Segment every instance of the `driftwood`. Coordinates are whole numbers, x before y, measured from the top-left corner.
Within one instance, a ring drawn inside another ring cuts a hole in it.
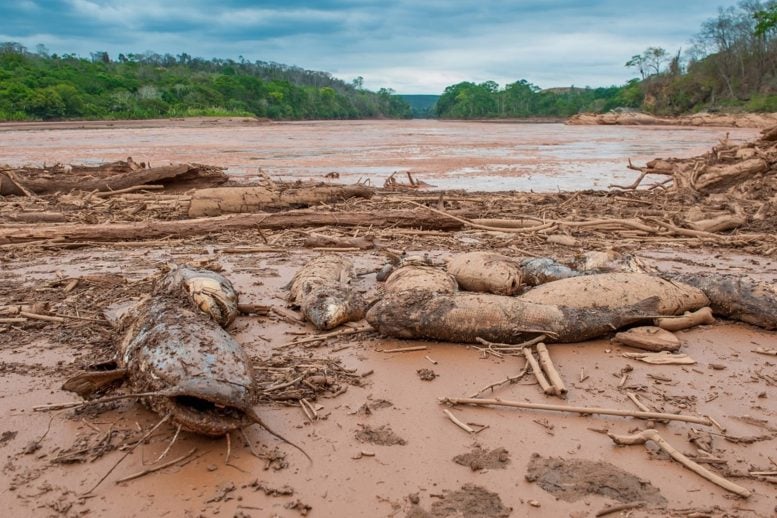
[[[361,226],[377,228],[382,227],[404,227],[443,230],[457,230],[462,228],[462,224],[450,219],[425,212],[400,210],[389,210],[378,213],[366,212],[326,212],[305,210],[269,213],[231,215],[209,218],[168,221],[154,221],[96,225],[74,224],[50,225],[24,225],[0,227],[0,244],[58,240],[105,242],[132,240],[159,239],[168,236],[185,237],[238,230],[257,229],[284,229],[311,226],[341,226],[348,227]]]
[[[752,494],[749,490],[738,485],[712,472],[700,465],[694,462],[672,446],[661,436],[657,430],[652,429],[648,429],[633,435],[620,435],[612,433],[607,433],[616,445],[625,445],[646,444],[647,441],[652,441],[675,460],[709,481],[719,486],[744,498],[748,498]]]
[[[307,248],[356,248],[362,250],[366,250],[376,248],[376,243],[374,237],[337,237],[329,236],[317,233],[309,233],[303,242],[303,246]]]
[[[681,342],[675,335],[668,331],[659,327],[649,326],[640,326],[616,334],[612,341],[628,346],[655,352],[664,351],[674,352],[679,350],[681,346]]]
[[[711,307],[705,307],[693,312],[686,312],[683,316],[658,318],[654,322],[656,326],[668,331],[677,331],[700,325],[711,324],[716,323]]]
[[[324,203],[326,204],[340,202],[354,197],[369,198],[373,196],[375,190],[362,185],[332,185],[328,184],[308,185],[302,185],[279,190],[262,187],[224,187],[198,190],[192,196],[188,213],[189,217],[215,216],[232,213],[253,213],[271,210],[306,208]]]
[[[168,166],[123,170],[112,167],[87,169],[82,172],[67,168],[0,170],[0,195],[50,194],[75,190],[86,191],[115,191],[146,184],[174,184],[182,188],[212,186],[227,182],[227,177],[221,168],[191,164],[179,164]]]

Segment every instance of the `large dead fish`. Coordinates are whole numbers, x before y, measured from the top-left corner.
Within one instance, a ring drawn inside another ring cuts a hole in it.
[[[115,361],[101,366],[103,370],[82,373],[65,382],[62,388],[85,397],[116,381],[125,381],[132,394],[151,394],[141,399],[151,409],[185,430],[211,436],[219,436],[255,423],[265,428],[268,432],[294,447],[300,448],[267,427],[253,410],[254,388],[252,365],[243,348],[218,323],[215,316],[225,316],[221,302],[210,304],[191,288],[192,280],[206,278],[211,282],[208,296],[218,301],[231,300],[234,290],[226,279],[214,272],[175,268],[156,283],[154,292],[124,310],[115,313],[113,320],[121,336],[117,346]],[[223,293],[215,289],[218,284]]]
[[[505,295],[514,295],[520,293],[523,289],[523,274],[519,262],[509,257],[491,252],[478,251],[458,254],[450,258],[447,265],[447,269],[462,289],[467,291]]]
[[[657,297],[658,303],[656,310],[658,315],[680,315],[687,311],[692,311],[710,305],[707,296],[699,289],[684,283],[666,280],[657,276],[639,273],[604,273],[557,280],[534,288],[519,297],[522,301],[544,304],[562,304],[568,307],[583,309],[607,308],[611,309],[626,308],[652,297]]]
[[[238,303],[239,295],[230,281],[222,275],[212,271],[174,265],[168,273],[157,282],[157,292],[165,291],[171,294],[182,293],[195,306],[212,318],[224,328],[228,327],[234,320],[238,314]]]
[[[300,308],[307,319],[318,329],[327,330],[334,328],[346,322],[361,320],[364,316],[366,304],[362,296],[350,286],[355,277],[352,263],[346,258],[336,255],[323,255],[312,260],[296,273],[290,284],[289,301]]]
[[[701,273],[671,274],[672,279],[695,287],[704,292],[709,299],[713,313],[730,319],[742,321],[767,329],[777,329],[777,288],[772,284],[756,281],[746,277],[722,274]]]
[[[367,312],[367,322],[384,335],[401,338],[425,338],[452,342],[475,343],[477,338],[503,343],[520,343],[541,334],[547,334],[547,342],[578,342],[604,335],[618,328],[645,320],[656,314],[659,301],[657,297],[651,297],[633,304],[612,309],[606,307],[596,308],[578,308],[562,306],[563,298],[556,304],[541,304],[524,301],[515,297],[486,294],[457,293],[453,294],[436,293],[425,290],[407,290],[399,292],[390,292]]]

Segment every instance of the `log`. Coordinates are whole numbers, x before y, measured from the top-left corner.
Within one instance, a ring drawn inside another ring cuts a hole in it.
[[[320,184],[289,188],[282,190],[273,190],[266,187],[224,187],[200,190],[193,194],[188,213],[189,217],[216,216],[231,213],[252,213],[270,210],[307,208],[323,203],[327,204],[340,202],[354,197],[369,198],[374,195],[374,189],[361,185],[342,185]]]
[[[717,217],[708,219],[695,221],[688,224],[692,229],[707,232],[718,232],[732,230],[746,224],[747,220],[743,215],[722,215]]]
[[[368,212],[328,212],[300,210],[280,213],[268,213],[246,214],[183,220],[95,224],[23,225],[0,227],[0,244],[20,243],[34,241],[62,240],[104,242],[159,239],[164,237],[173,236],[180,238],[222,232],[251,229],[284,229],[311,226],[339,226],[350,227],[361,226],[377,228],[394,227],[419,228],[438,230],[458,230],[464,227],[460,222],[423,211],[389,210],[378,213]]]
[[[57,223],[66,221],[66,217],[64,213],[58,212],[18,212],[7,215],[9,221],[13,222],[36,223]]]
[[[75,173],[62,171],[57,174],[53,174],[46,170],[12,171],[0,171],[0,195],[25,195],[21,187],[35,194],[50,194],[75,190],[88,191],[116,191],[139,185],[155,183],[163,184],[210,185],[217,185],[226,181],[228,176],[220,169],[188,164],[177,164],[168,166],[119,172],[108,176]]]
[[[726,164],[709,166],[699,177],[694,184],[697,191],[704,192],[721,192],[757,174],[762,173],[768,170],[769,166],[765,160],[759,158],[755,158],[732,164]]]
[[[363,237],[334,237],[316,233],[310,233],[305,239],[303,245],[306,248],[356,248],[362,250],[373,249],[377,247],[373,236]]]
[[[711,324],[716,323],[711,307],[705,307],[693,312],[686,312],[683,316],[675,317],[667,317],[655,319],[654,324],[663,329],[669,331],[677,331],[700,325]]]

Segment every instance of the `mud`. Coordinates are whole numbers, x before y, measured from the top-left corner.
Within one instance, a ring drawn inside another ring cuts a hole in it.
[[[301,516],[403,516],[414,511],[432,513],[433,505],[463,486],[472,503],[502,516],[512,507],[512,516],[588,516],[613,504],[613,499],[595,492],[570,503],[521,477],[533,451],[546,458],[601,459],[652,484],[668,502],[663,514],[774,516],[774,484],[748,472],[773,470],[777,407],[772,393],[777,379],[774,357],[753,351],[777,349],[776,332],[729,320],[677,332],[683,352],[698,362],[692,366],[648,365],[621,356],[631,350],[603,339],[547,347],[568,390],[566,404],[636,410],[629,393],[653,410],[713,416],[727,431],[712,428],[704,447],[716,460],[705,465],[755,492],[747,501],[736,500],[682,467],[643,448],[616,448],[602,430],[629,434],[650,424],[633,419],[499,408],[457,407],[455,417],[479,431],[473,438],[443,414],[438,397],[466,397],[522,371],[524,359],[506,354],[498,357],[481,347],[432,341],[388,339],[366,330],[297,344],[322,335],[312,325],[273,311],[285,309],[284,285],[318,253],[304,248],[304,230],[343,239],[374,235],[383,248],[341,253],[354,262],[354,289],[370,301],[381,295],[375,272],[393,258],[420,255],[439,265],[455,253],[481,249],[513,257],[554,257],[566,264],[585,251],[630,253],[659,272],[748,274],[760,282],[777,282],[773,220],[753,219],[723,240],[581,228],[564,229],[579,243],[571,247],[547,242],[545,233],[514,234],[469,228],[446,232],[396,228],[247,229],[186,237],[164,235],[152,242],[84,243],[66,239],[0,247],[0,305],[46,305],[47,315],[66,315],[65,322],[33,321],[0,323],[0,454],[0,505],[14,516]],[[26,154],[32,162],[72,161],[66,155],[99,160],[136,156],[136,144],[153,154],[151,161],[185,161],[202,151],[199,162],[226,165],[259,155],[274,171],[315,176],[303,164],[365,175],[360,167],[392,167],[407,155],[406,167],[442,171],[465,164],[471,151],[495,150],[488,160],[499,163],[499,141],[539,172],[563,163],[574,167],[574,180],[589,182],[606,162],[621,170],[627,156],[682,154],[674,145],[708,148],[724,130],[641,128],[630,134],[622,128],[578,128],[580,138],[527,153],[528,147],[563,139],[552,126],[538,128],[523,145],[513,124],[388,123],[377,133],[378,122],[269,124],[258,138],[255,127],[143,129],[75,130],[29,131],[4,131],[1,162]],[[150,276],[171,261],[216,270],[232,281],[242,303],[272,308],[265,312],[238,315],[228,331],[248,354],[256,372],[256,410],[270,427],[311,453],[313,463],[257,426],[232,435],[229,461],[226,440],[182,432],[163,463],[196,451],[187,459],[127,482],[115,481],[148,468],[169,445],[176,428],[163,426],[119,465],[89,498],[82,494],[109,471],[126,449],[158,422],[158,416],[134,401],[119,401],[83,411],[33,412],[32,407],[73,400],[58,387],[78,370],[111,357],[117,337],[101,316],[107,305],[150,292]],[[504,193],[382,193],[369,200],[347,202],[377,215],[398,207],[419,210],[410,200],[473,218],[520,218],[523,213],[554,220],[597,218],[683,217],[688,201],[656,188],[650,192]],[[183,198],[151,193],[101,200],[80,196],[0,199],[0,217],[22,211],[56,212],[68,221],[81,223],[174,220],[187,217]],[[471,451],[474,437],[486,452],[503,447],[511,453],[508,468],[473,471],[452,462],[454,454]],[[553,403],[528,376],[484,391],[483,397]],[[668,441],[690,456],[701,458],[687,425],[654,423]],[[358,425],[388,426],[406,445],[383,446],[357,441]],[[259,152],[217,153],[243,141]],[[438,162],[439,155],[450,142],[461,154]],[[418,369],[432,369],[438,376],[432,383],[419,379]],[[634,517],[655,516],[654,508],[630,510]],[[299,405],[303,397],[317,413],[310,419]],[[499,189],[499,176],[489,173],[489,188]],[[550,182],[570,177],[565,165]],[[409,347],[426,348],[397,354],[384,351]],[[527,187],[546,182],[520,177]],[[749,219],[758,207],[743,205]],[[271,493],[253,486],[258,478]]]
[[[383,446],[406,445],[407,441],[393,432],[390,425],[383,425],[376,427],[368,425],[359,425],[359,429],[355,432],[355,438],[361,442]]]
[[[466,484],[456,491],[445,490],[431,506],[431,510],[427,511],[416,504],[407,514],[407,518],[439,518],[457,516],[462,516],[476,518],[506,518],[511,515],[512,509],[504,506],[499,495],[474,484]]]
[[[526,480],[536,483],[544,490],[565,501],[574,502],[588,495],[595,494],[605,496],[623,503],[639,501],[643,501],[654,507],[664,507],[668,502],[657,488],[647,481],[605,462],[596,462],[583,459],[546,458],[534,452],[527,467]]]
[[[468,467],[473,471],[492,469],[506,469],[510,461],[510,456],[508,451],[504,448],[496,448],[492,450],[486,450],[479,445],[476,445],[471,452],[454,456],[453,461],[457,464]]]

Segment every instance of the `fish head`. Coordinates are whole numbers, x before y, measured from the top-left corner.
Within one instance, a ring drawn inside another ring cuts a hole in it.
[[[306,300],[302,305],[306,316],[318,329],[325,330],[332,329],[346,322],[362,319],[366,308],[364,301],[359,294],[338,286],[325,286],[313,290],[306,295]]]
[[[221,436],[231,431],[245,427],[255,422],[254,412],[251,407],[250,388],[224,380],[217,380],[210,378],[189,378],[162,392],[163,396],[154,398],[152,405],[159,413],[170,414],[173,423],[181,425],[183,429],[204,435]]]
[[[183,291],[191,302],[201,311],[208,315],[221,326],[226,328],[233,322],[238,313],[238,294],[231,282],[220,274],[209,270],[198,270],[185,266],[173,265],[168,273],[159,280],[156,287],[157,292],[175,293]]]

